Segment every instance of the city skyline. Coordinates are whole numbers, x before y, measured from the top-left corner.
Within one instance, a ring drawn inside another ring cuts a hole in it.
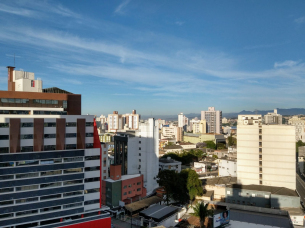
[[[82,94],[82,114],[106,115],[116,110],[120,113],[127,113],[134,108],[141,115],[160,114],[197,113],[211,106],[226,113],[244,110],[269,110],[275,108],[290,108],[301,107],[300,102],[305,93],[303,89],[305,66],[303,59],[305,27],[304,1],[287,2],[283,1],[259,1],[209,2],[195,1],[191,4],[173,1],[164,2],[158,1],[157,2],[127,1],[96,2],[48,1],[41,2],[29,1],[1,1],[0,6],[0,19],[7,23],[1,23],[0,42],[1,53],[0,58],[0,90],[7,90],[7,65],[14,65],[14,53],[16,69],[35,73],[36,78],[40,78],[44,81],[43,88],[56,87],[63,88],[73,93]]]

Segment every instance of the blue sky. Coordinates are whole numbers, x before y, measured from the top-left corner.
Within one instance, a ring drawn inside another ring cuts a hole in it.
[[[115,110],[125,114],[135,108],[140,115],[159,114],[198,113],[212,105],[224,112],[232,112],[244,110],[304,107],[305,83],[305,0],[287,1],[277,0],[233,1],[221,0],[199,1],[159,0],[149,1],[123,0],[101,1],[95,0],[77,1],[73,0],[55,1],[1,0],[0,7],[0,90],[7,90],[7,65],[13,65],[13,54],[16,56],[16,68],[35,73],[35,76],[42,79],[44,88],[56,86],[69,91],[82,94],[82,112],[98,115],[110,113]]]

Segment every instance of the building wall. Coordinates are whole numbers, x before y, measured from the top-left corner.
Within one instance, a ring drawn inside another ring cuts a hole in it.
[[[215,109],[214,107],[210,107],[209,106],[208,111],[201,111],[201,120],[206,120],[207,129],[206,130],[207,133],[216,133],[221,134],[222,132],[222,111],[215,111]]]
[[[143,175],[139,175],[141,176],[125,180],[122,180],[122,188],[121,197],[122,201],[126,200],[128,198],[132,198],[138,196],[142,196],[143,194]]]
[[[162,170],[173,170],[178,173],[182,172],[181,171],[181,162],[165,163],[159,162],[159,169]]]
[[[236,177],[237,175],[237,162],[235,161],[228,160],[224,160],[220,159],[219,162],[219,176],[229,176]]]
[[[285,187],[291,189],[296,189],[295,166],[295,130],[293,126],[279,125],[238,125],[237,146],[237,172],[238,182],[245,185],[252,184],[260,184],[272,186]]]
[[[300,197],[292,196],[285,196],[281,195],[271,194],[271,208],[299,208],[300,206]]]

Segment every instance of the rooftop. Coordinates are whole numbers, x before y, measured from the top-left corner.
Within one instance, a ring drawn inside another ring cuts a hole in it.
[[[206,179],[202,179],[202,184],[205,185],[228,185],[237,183],[237,177],[233,177],[227,176],[229,177],[219,177]]]
[[[165,158],[159,158],[159,163],[180,163],[181,165],[181,162],[179,161],[177,161],[173,159],[168,159],[169,157]]]
[[[143,216],[147,218],[151,218],[154,220],[159,222],[163,220],[171,215],[175,214],[180,208],[174,206],[158,205],[154,205],[140,212],[140,216]]]
[[[158,203],[162,201],[162,198],[155,196],[151,196],[153,197],[146,198],[142,200],[126,205],[125,204],[125,208],[129,211],[134,212],[152,205]]]
[[[179,145],[168,145],[163,148],[165,149],[184,149]]]
[[[242,189],[258,191],[262,191],[269,192],[272,194],[277,195],[294,196],[298,196],[298,193],[297,195],[296,191],[283,187],[277,187],[262,185],[247,185],[233,184],[227,187]]]
[[[52,87],[50,88],[46,88],[42,90],[44,94],[45,93],[55,93],[70,94],[74,94],[72,93],[67,91],[56,87]]]

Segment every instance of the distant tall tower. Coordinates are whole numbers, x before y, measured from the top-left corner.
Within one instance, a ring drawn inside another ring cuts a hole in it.
[[[206,130],[207,133],[216,133],[221,134],[222,132],[222,111],[215,111],[215,109],[214,107],[210,107],[209,106],[208,111],[201,111],[201,120],[206,120],[207,127]]]
[[[184,131],[186,131],[188,124],[188,119],[187,117],[182,114],[184,113],[180,113],[179,115],[178,113],[178,127],[182,127]]]

